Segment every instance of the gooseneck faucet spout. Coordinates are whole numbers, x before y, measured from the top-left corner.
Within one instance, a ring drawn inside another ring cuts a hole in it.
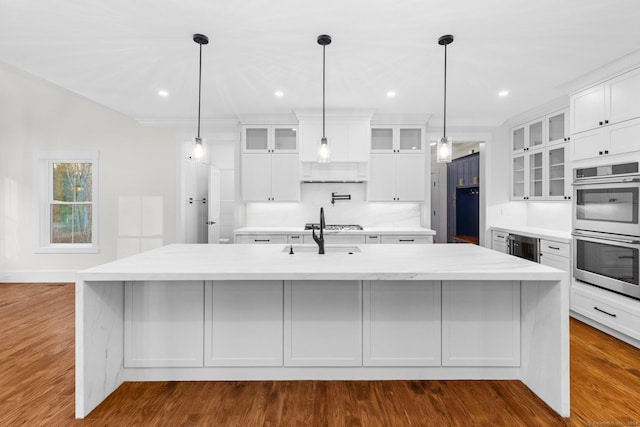
[[[322,206],[320,209],[320,232],[318,237],[315,232],[315,227],[312,228],[312,236],[315,242],[318,244],[319,248],[319,254],[325,254],[323,230],[325,228],[325,224],[324,213]]]

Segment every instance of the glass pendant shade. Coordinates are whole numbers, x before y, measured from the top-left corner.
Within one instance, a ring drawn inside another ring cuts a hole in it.
[[[193,157],[197,159],[201,159],[204,155],[205,150],[204,147],[202,140],[199,136],[195,138],[195,143],[193,151]]]
[[[452,160],[452,137],[443,137],[438,140],[436,147],[437,163],[450,163]]]
[[[321,163],[330,163],[331,160],[330,155],[330,149],[327,142],[327,138],[322,136],[320,145],[318,149],[318,162]]]

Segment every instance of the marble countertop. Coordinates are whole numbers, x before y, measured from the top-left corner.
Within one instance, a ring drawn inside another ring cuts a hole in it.
[[[323,230],[327,234],[387,234],[404,235],[408,234],[415,235],[435,235],[435,231],[422,227],[401,227],[387,226],[385,227],[363,227],[363,230]],[[311,230],[304,230],[304,226],[298,227],[245,227],[233,230],[236,235],[263,234],[269,234],[273,235],[282,234],[311,234]]]
[[[320,255],[313,249],[303,253],[302,248],[293,255],[289,255],[284,244],[263,245],[249,244],[223,245],[191,244],[173,244],[78,272],[77,281],[171,280],[404,280],[559,280],[564,278],[566,273],[556,269],[478,246],[465,244],[383,245],[358,245],[359,251],[351,255],[346,253],[330,253]],[[299,247],[312,248],[316,245],[294,245],[294,251]],[[355,245],[326,245],[330,247]]]
[[[571,233],[568,231],[564,231],[541,228],[536,227],[522,226],[491,226],[491,229],[501,231],[517,233],[519,234],[536,238],[549,239],[566,243],[571,243],[572,239]]]

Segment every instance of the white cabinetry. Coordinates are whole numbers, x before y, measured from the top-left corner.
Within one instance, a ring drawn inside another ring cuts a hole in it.
[[[368,366],[440,366],[440,314],[441,308],[440,281],[364,281],[363,318],[363,365]]]
[[[142,282],[125,282],[124,353],[124,367],[203,367],[203,307],[204,283],[200,281],[165,282],[157,281],[146,281]]]
[[[215,281],[205,283],[204,352],[205,366],[282,366],[283,360],[282,334],[283,314],[283,281]]]
[[[384,244],[428,244],[433,243],[433,237],[431,236],[400,235],[382,235],[381,238],[381,243]]]
[[[547,265],[567,272],[571,272],[570,244],[544,239],[540,239],[540,264]]]
[[[569,108],[565,108],[563,109],[547,115],[546,114],[545,119],[546,132],[545,145],[547,146],[564,143],[570,141],[569,122]]]
[[[533,151],[527,151],[512,157],[511,174],[512,178],[511,187],[511,199],[518,200],[542,199],[544,195],[543,187],[544,185],[544,168],[543,164],[544,154],[544,149],[540,149]]]
[[[296,241],[289,241],[286,235],[254,234],[249,235],[237,235],[235,239],[235,243],[240,244],[280,244],[293,243]]]
[[[545,140],[545,118],[541,117],[512,129],[512,153],[519,153],[530,150],[543,147]]]
[[[492,249],[504,253],[508,253],[508,233],[503,231],[499,231],[493,230],[492,233]]]
[[[574,94],[570,97],[571,107],[572,158],[576,161],[610,155],[618,155],[640,150],[637,140],[640,135],[640,105],[637,101],[640,97],[640,68],[620,75],[595,86],[590,87]]]
[[[571,113],[571,133],[573,134],[614,124],[640,117],[640,105],[637,101],[640,97],[640,67],[615,77],[595,86],[590,87],[574,94],[570,97]]]
[[[400,201],[425,202],[425,190],[426,162],[424,154],[419,153],[413,154],[393,153],[391,154],[372,154],[370,160],[368,190],[368,201]]]
[[[402,201],[425,202],[425,194],[426,161],[425,154],[425,131],[423,126],[376,126],[371,128],[370,143],[371,154],[369,164],[368,201]]]
[[[362,366],[362,281],[336,281],[310,280],[308,281],[285,281],[284,316],[284,366]]]
[[[446,281],[442,283],[442,366],[520,366],[520,283],[516,281],[507,282]]]
[[[298,154],[297,135],[296,127],[292,125],[282,126],[243,126],[242,151],[242,192],[243,200],[248,202],[271,201],[300,201],[300,166]]]
[[[556,144],[558,145],[547,146],[544,151],[545,158],[543,160],[545,167],[544,176],[544,198],[548,200],[570,200],[572,191],[571,183],[572,179],[571,170],[571,163],[569,153],[569,143]]]
[[[331,151],[331,162],[367,162],[369,155],[368,145],[370,126],[370,118],[349,118],[327,117],[325,123],[325,134],[328,140],[328,145]],[[322,117],[309,118],[299,117],[301,161],[306,162],[316,162],[318,158],[318,149],[322,135]]]

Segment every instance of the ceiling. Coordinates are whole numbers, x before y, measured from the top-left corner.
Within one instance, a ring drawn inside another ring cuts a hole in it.
[[[510,117],[566,94],[562,87],[578,77],[633,52],[640,48],[640,3],[636,0],[480,0],[327,0],[319,1],[297,0],[0,0],[0,60],[141,121],[171,121],[194,120],[197,115],[198,75],[198,45],[191,40],[194,33],[208,34],[211,42],[203,47],[202,120],[258,114],[278,115],[322,107],[322,47],[315,42],[318,34],[330,34],[334,42],[326,48],[326,110],[372,110],[379,114],[431,114],[431,124],[442,122],[444,50],[437,42],[440,35],[453,34],[456,41],[448,47],[447,124],[498,125]],[[510,90],[509,97],[499,98],[498,91]],[[157,90],[166,89],[170,95],[162,99]],[[396,91],[396,97],[388,98],[387,91]],[[279,98],[273,94],[279,90],[285,94]]]

